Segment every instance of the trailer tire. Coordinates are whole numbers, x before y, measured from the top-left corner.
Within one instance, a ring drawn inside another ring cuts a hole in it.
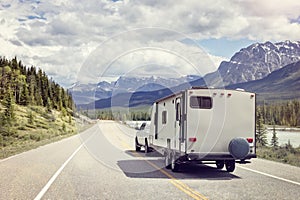
[[[176,157],[176,153],[172,153],[171,158],[171,170],[174,172],[178,172],[179,170],[180,165],[177,161]]]
[[[171,160],[169,155],[168,152],[165,156],[165,165],[166,169],[171,169]]]
[[[149,153],[149,149],[150,151],[148,144],[147,139],[145,139],[145,147],[144,145],[145,150],[145,154]]]
[[[138,140],[136,136],[135,141],[135,148],[138,153],[141,149],[140,145],[138,144]]]
[[[229,161],[225,161],[225,165],[227,172],[233,172],[235,169],[235,160],[227,160]]]
[[[217,169],[223,169],[223,168],[225,164],[226,163],[222,160],[217,160],[216,163]]]

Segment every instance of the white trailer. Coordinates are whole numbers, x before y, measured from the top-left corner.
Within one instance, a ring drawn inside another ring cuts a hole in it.
[[[256,97],[254,93],[247,92],[240,90],[230,90],[218,89],[198,88],[194,87],[189,89],[156,101],[153,106],[150,127],[143,125],[137,133],[135,140],[135,146],[137,151],[141,151],[141,147],[145,148],[146,154],[151,148],[164,155],[166,167],[178,172],[180,165],[187,162],[201,162],[212,161],[216,163],[218,169],[222,169],[225,165],[228,172],[234,171],[236,161],[243,161],[256,157],[255,140],[255,119]]]

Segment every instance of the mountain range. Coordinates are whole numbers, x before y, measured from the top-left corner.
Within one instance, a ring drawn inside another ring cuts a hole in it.
[[[147,92],[159,90],[173,87],[179,85],[183,83],[187,83],[195,81],[201,79],[201,77],[196,75],[187,75],[189,76],[184,76],[176,78],[168,78],[152,76],[148,77],[131,77],[123,76],[119,77],[116,81],[110,82],[102,81],[96,84],[75,84],[70,90],[72,93],[74,99],[77,104],[85,104],[95,102],[93,101],[109,98],[118,94],[130,93],[137,92]]]
[[[255,91],[258,95],[258,100],[262,101],[263,100],[280,100],[300,98],[300,61],[293,63],[286,66],[271,73],[266,77],[262,79],[248,82],[235,84],[227,86],[226,88],[229,89],[243,88],[247,91]]]
[[[300,42],[298,41],[296,42],[287,41],[274,44],[270,42],[262,43],[256,43],[242,49],[238,52],[234,54],[230,61],[222,61],[217,71],[206,75],[204,77],[207,83],[208,83],[212,86],[224,86],[239,83],[262,79],[268,75],[272,72],[285,66],[292,63],[296,62],[300,60]]]
[[[272,100],[300,98],[299,92],[300,86],[300,71],[299,67],[300,63],[300,42],[285,41],[285,42],[274,43],[269,42],[263,43],[256,43],[242,49],[238,52],[228,61],[223,61],[215,72],[208,74],[203,77],[192,75],[171,79],[160,77],[120,77],[117,81],[109,83],[104,81],[97,84],[77,85],[71,89],[75,101],[79,107],[90,108],[104,108],[114,106],[131,106],[150,105],[156,100],[165,96],[193,86],[224,87],[231,89],[242,88],[249,91],[258,93],[259,99]]]

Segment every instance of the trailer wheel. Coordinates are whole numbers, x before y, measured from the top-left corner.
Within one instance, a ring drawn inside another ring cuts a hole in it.
[[[222,169],[223,168],[225,164],[223,160],[217,160],[216,163],[217,169]]]
[[[233,172],[235,169],[235,160],[227,160],[229,161],[225,161],[225,165],[227,172]]]
[[[141,149],[140,145],[138,143],[137,136],[135,139],[135,148],[138,153]]]
[[[149,148],[148,143],[146,138],[145,140],[145,144],[144,149],[145,147],[145,153],[147,154],[149,152]]]
[[[168,156],[168,152],[165,156],[165,166],[167,169],[171,169],[171,160],[169,154]]]
[[[178,172],[179,170],[180,164],[177,162],[176,155],[175,153],[172,153],[171,158],[171,170],[174,172]]]

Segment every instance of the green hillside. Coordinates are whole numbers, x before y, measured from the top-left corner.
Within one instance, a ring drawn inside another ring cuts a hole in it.
[[[11,60],[0,57],[0,149],[0,159],[19,152],[34,148],[40,145],[66,137],[77,132],[73,115],[74,105],[71,95],[67,91],[52,80],[40,69],[33,67],[28,68],[15,58]]]

